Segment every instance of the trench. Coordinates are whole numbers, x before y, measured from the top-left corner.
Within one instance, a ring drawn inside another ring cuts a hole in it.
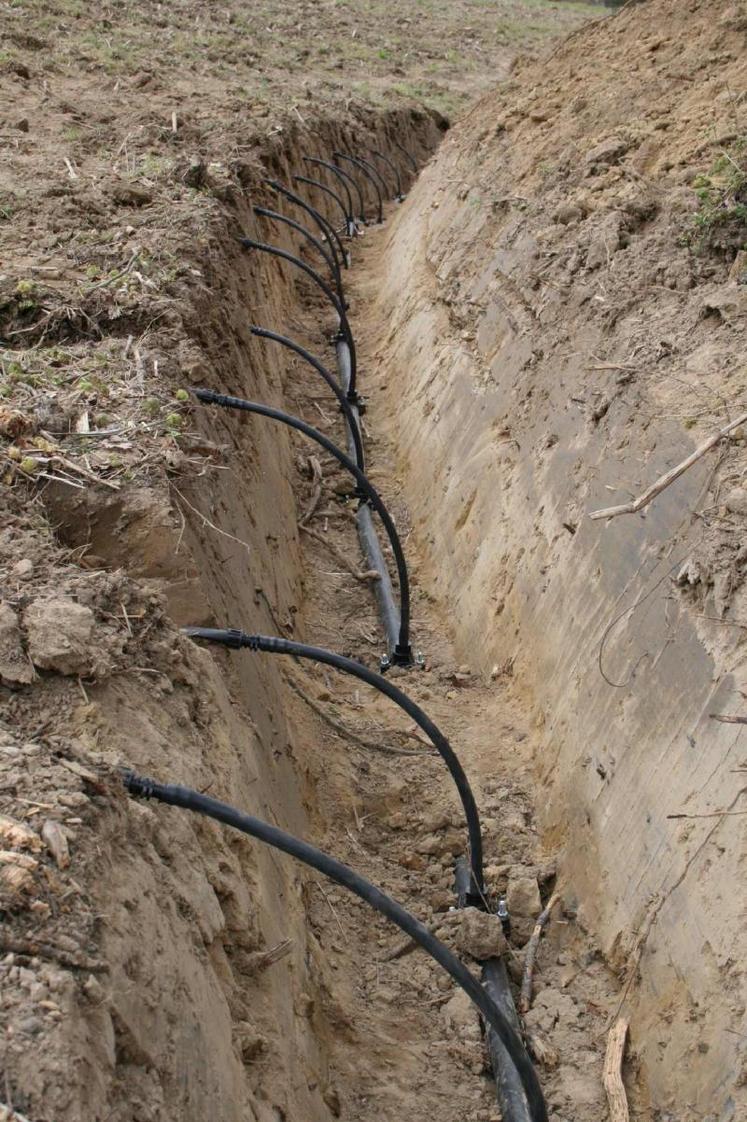
[[[260,1030],[251,1015],[241,1021],[250,1042],[237,1048],[251,1087],[248,1101],[257,1118],[389,1117],[499,1119],[494,1076],[475,1011],[434,962],[409,948],[400,960],[396,932],[354,899],[274,855],[251,850],[252,887],[258,898],[259,945],[281,946],[287,931],[297,948],[267,970],[267,1005]],[[421,733],[369,686],[334,676],[323,668],[212,648],[188,652],[217,678],[253,737],[253,776],[222,775],[220,798],[319,844],[401,902],[465,957],[455,921],[454,861],[468,851],[460,803],[443,766],[424,746]],[[350,481],[335,459],[268,418],[206,408],[196,413],[197,425],[222,452],[227,471],[186,491],[185,540],[193,569],[165,587],[176,623],[231,628],[305,640],[377,668],[387,648],[370,579],[361,576]],[[515,996],[522,977],[521,956],[539,910],[548,902],[558,879],[554,853],[542,846],[535,823],[532,770],[536,740],[525,703],[506,672],[491,673],[455,654],[449,606],[419,574],[423,543],[417,539],[386,416],[398,399],[398,387],[378,381],[363,418],[368,477],[383,496],[405,545],[412,583],[413,643],[423,651],[423,666],[390,671],[399,686],[446,731],[471,779],[482,817],[486,899],[510,902],[511,943],[505,956]],[[289,335],[334,367],[334,311],[309,278],[274,256],[230,250],[224,242],[212,265],[197,342],[206,360],[192,384],[282,407],[345,447],[346,427],[330,392],[303,361],[248,333],[250,322]],[[537,967],[538,1008],[527,1020],[525,1038],[554,1118],[592,1119],[605,1107],[601,1073],[604,1031],[619,992],[618,982],[575,917],[579,901],[560,905],[541,942]],[[345,279],[364,395],[382,343],[375,317],[367,315],[367,279],[385,252],[386,224],[374,223],[348,242],[353,260]],[[294,231],[250,210],[256,196],[250,187],[238,210],[243,233],[295,255],[303,251]],[[420,162],[439,137],[435,122],[426,119],[408,138]],[[159,761],[157,779],[199,786],[203,773]],[[375,213],[378,193],[359,175],[358,184],[369,213]],[[303,160],[296,151],[278,162],[289,183]],[[337,201],[322,197],[313,202],[339,228]],[[238,1105],[226,1082],[218,1089],[226,1118]],[[632,1080],[631,1098],[642,1110],[646,1091]],[[390,144],[406,183],[414,172]],[[386,201],[386,220],[407,203]],[[150,805],[149,816],[176,815]],[[238,541],[252,543],[249,563]],[[127,758],[146,772],[150,760]],[[427,516],[436,530],[438,511]]]
[[[492,943],[476,945],[455,909],[455,861],[468,853],[464,813],[450,776],[420,728],[370,686],[321,666],[241,651],[201,647],[169,625],[148,652],[147,674],[110,678],[88,688],[96,729],[88,751],[106,741],[102,761],[209,794],[332,853],[397,900],[473,966],[501,950],[515,998],[523,976],[523,954],[539,913],[558,887],[561,899],[539,944],[532,1009],[523,1017],[523,1038],[555,1122],[591,1122],[605,1110],[602,1069],[606,1031],[620,1000],[621,984],[579,917],[580,900],[563,886],[556,846],[541,837],[536,818],[534,765],[541,743],[523,687],[512,678],[510,661],[487,668],[463,646],[451,603],[426,564],[429,536],[441,533],[439,508],[415,509],[392,420],[405,387],[382,373],[387,340],[370,286],[398,250],[388,231],[409,203],[385,201],[383,218],[350,242],[352,266],[344,275],[366,409],[363,426],[368,478],[385,500],[405,549],[411,580],[413,646],[423,652],[423,666],[389,669],[390,678],[446,733],[469,777],[481,815],[487,900],[509,902],[510,942],[494,915]],[[495,1079],[478,1017],[464,994],[430,958],[404,944],[386,920],[305,867],[212,823],[122,795],[96,828],[100,856],[83,878],[100,922],[96,938],[113,974],[107,994],[92,988],[75,1008],[76,1056],[67,1085],[47,1091],[44,1104],[62,1119],[254,1118],[261,1122],[391,1119],[499,1121]],[[162,600],[176,627],[233,628],[318,645],[376,670],[388,650],[369,576],[360,557],[349,475],[331,455],[266,417],[195,405],[190,449],[200,470],[173,481],[162,495],[134,489],[115,499],[45,490],[45,505],[66,548],[86,547],[102,571],[125,570]],[[323,123],[267,150],[202,237],[185,251],[203,279],[190,292],[180,356],[181,384],[259,401],[301,417],[345,448],[346,428],[334,397],[303,359],[251,333],[252,323],[294,338],[334,369],[337,316],[317,285],[286,263],[240,245],[239,234],[320,263],[291,229],[252,210],[278,204],[262,181],[268,175],[292,184],[306,157],[360,146],[362,136],[394,162],[407,189],[415,177],[396,140],[420,167],[439,145],[443,122],[426,114],[366,118],[355,136]],[[647,1091],[633,1061],[627,1070],[628,1093],[637,1117],[647,1118]],[[32,1079],[33,1056],[16,1057],[16,1089]],[[375,215],[378,199],[370,182],[357,176],[367,211]],[[314,196],[322,215],[339,226],[339,203]]]

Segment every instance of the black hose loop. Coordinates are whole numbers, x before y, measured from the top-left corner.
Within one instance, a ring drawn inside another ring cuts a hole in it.
[[[338,205],[343,215],[344,228],[349,235],[351,234],[347,210],[340,196],[331,188],[320,181],[313,178],[302,175],[295,175],[292,177],[294,182],[300,182],[315,187],[333,199]]]
[[[385,197],[388,195],[389,189],[388,184],[376,166],[369,160],[357,153],[355,157],[363,168],[368,169],[371,174],[379,184]]]
[[[337,291],[338,298],[344,309],[348,309],[343,290],[340,271],[335,259],[316,236],[302,224],[289,217],[271,209],[255,205],[253,209],[254,214],[287,225],[301,234],[317,251],[323,259],[329,269]]]
[[[392,662],[402,665],[412,665],[413,657],[410,642],[410,586],[408,570],[402,545],[393,520],[385,504],[367,477],[347,455],[323,433],[300,419],[282,411],[263,404],[222,394],[202,388],[192,388],[191,392],[204,403],[251,412],[280,422],[303,433],[323,447],[353,475],[359,488],[365,493],[381,520],[392,548],[397,572],[400,594],[400,613],[399,640],[392,654]]]
[[[320,159],[315,156],[303,156],[304,164],[313,164],[317,167],[323,167],[334,176],[336,181],[341,185],[345,197],[348,201],[348,221],[352,222],[356,221],[356,215],[353,210],[352,197],[350,193],[350,183],[358,192],[358,184],[354,181],[352,176],[342,171],[342,167],[337,167],[329,162],[329,159]]]
[[[309,865],[356,895],[395,924],[432,957],[468,995],[504,1045],[521,1078],[525,1093],[532,1110],[532,1122],[547,1122],[547,1111],[537,1075],[518,1034],[469,969],[411,913],[369,881],[348,866],[301,839],[216,799],[188,787],[163,784],[127,771],[123,778],[125,788],[134,797],[152,798],[160,802],[204,815],[255,838]]]
[[[419,705],[388,679],[358,661],[325,649],[278,637],[251,635],[230,628],[223,633],[215,628],[191,627],[182,629],[189,637],[228,646],[234,649],[242,647],[257,651],[308,659],[346,673],[372,686],[400,707],[427,735],[443,760],[454,782],[464,811],[469,840],[470,861],[466,872],[468,904],[484,909],[486,896],[484,881],[482,836],[478,807],[467,776],[459,759],[447,738]]]
[[[403,201],[405,196],[403,191],[400,172],[395,163],[384,154],[377,150],[371,149],[371,155],[386,163],[391,170],[395,178],[396,188],[395,199],[399,202]]]
[[[336,151],[333,153],[334,159],[347,161],[359,169],[364,176],[368,179],[373,186],[378,202],[378,221],[380,225],[384,220],[383,213],[383,201],[379,185],[367,166],[358,158]]]
[[[354,403],[341,387],[339,383],[322,363],[304,347],[287,337],[264,328],[253,325],[250,329],[251,335],[281,344],[301,357],[318,372],[337,398],[341,410],[348,424],[353,442],[357,466],[361,471],[365,471],[365,463],[361,432],[357,417],[352,407]]]
[[[347,269],[349,265],[348,256],[335,229],[322,214],[305,199],[276,180],[268,179],[263,181],[276,192],[293,204],[301,208],[312,217],[328,242],[332,254],[339,270],[341,266]]]
[[[350,350],[351,360],[351,388],[354,392],[356,388],[357,360],[354,340],[344,306],[336,294],[326,283],[319,273],[300,258],[276,246],[244,237],[240,239],[243,246],[248,249],[254,249],[280,258],[298,267],[310,277],[327,297],[335,309],[339,318],[341,332]]]
[[[419,175],[419,168],[417,163],[412,155],[407,148],[406,148],[395,139],[392,139],[392,144],[404,155],[411,166],[416,177]]]

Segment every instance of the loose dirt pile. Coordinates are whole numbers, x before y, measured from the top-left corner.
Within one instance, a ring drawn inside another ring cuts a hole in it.
[[[540,66],[528,64],[473,109],[426,170],[368,277],[368,294],[382,293],[369,323],[384,368],[379,385],[390,403],[379,423],[397,428],[396,461],[420,543],[423,580],[437,601],[453,605],[458,650],[486,671],[511,658],[518,686],[533,699],[542,749],[536,759],[546,790],[545,839],[566,847],[561,872],[579,895],[582,917],[623,980],[634,1051],[644,1060],[653,1100],[666,1118],[737,1118],[743,1110],[743,822],[747,609],[745,429],[742,425],[638,514],[592,522],[588,513],[633,499],[747,407],[743,341],[747,320],[747,160],[747,9],[744,4],[655,1],[580,31]]]

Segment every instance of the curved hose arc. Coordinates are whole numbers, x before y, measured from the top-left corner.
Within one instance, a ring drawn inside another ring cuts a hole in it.
[[[338,194],[331,188],[320,181],[313,178],[302,175],[295,175],[292,177],[294,182],[300,182],[317,188],[336,201],[343,215],[344,224],[343,228],[348,235],[351,236],[348,213],[342,200]]]
[[[124,778],[124,784],[131,796],[155,799],[162,803],[202,814],[255,838],[303,862],[352,892],[390,920],[426,951],[453,979],[467,994],[504,1045],[521,1077],[527,1099],[531,1106],[533,1122],[547,1122],[547,1112],[539,1081],[518,1034],[467,967],[414,916],[393,899],[348,866],[308,843],[278,828],[211,797],[184,786],[162,784],[128,772]]]
[[[347,269],[349,266],[348,257],[337,232],[334,228],[320,212],[298,194],[277,181],[272,179],[265,179],[265,183],[290,202],[300,207],[310,215],[317,225],[329,244],[330,250],[336,262],[339,271],[341,266]]]
[[[409,151],[401,144],[396,140],[392,138],[392,144],[404,155],[411,166],[416,177],[419,173],[419,169],[416,161]]]
[[[395,197],[397,201],[402,201],[404,197],[402,186],[401,177],[399,170],[395,164],[384,154],[377,150],[371,149],[371,155],[386,163],[394,175],[396,184]]]
[[[299,355],[318,372],[336,396],[350,429],[351,436],[354,446],[356,462],[361,472],[365,471],[364,453],[359,425],[355,414],[343,390],[338,382],[320,361],[304,347],[287,337],[269,330],[254,325],[249,328],[252,335],[279,343]]]
[[[351,358],[351,383],[348,395],[349,400],[357,400],[356,389],[356,377],[357,367],[355,346],[352,333],[343,304],[336,294],[316,271],[303,260],[279,247],[244,237],[240,240],[244,247],[258,250],[278,257],[295,265],[307,274],[323,292],[334,306],[339,318],[340,330],[350,350]]]
[[[334,259],[324,246],[307,227],[293,219],[271,209],[255,205],[252,211],[257,215],[285,224],[303,235],[308,241],[320,254],[329,268],[336,287],[339,300],[347,310],[339,269]]]
[[[351,675],[372,686],[391,700],[410,716],[429,738],[443,760],[456,786],[465,815],[470,846],[471,893],[478,897],[485,897],[484,883],[482,839],[478,807],[467,776],[457,755],[446,737],[419,705],[388,679],[355,660],[321,648],[281,638],[247,634],[239,630],[198,627],[188,627],[181,629],[188,637],[219,643],[236,649],[247,648],[253,651],[289,655],[324,664]]]
[[[410,595],[408,571],[401,543],[394,523],[381,497],[366,476],[348,456],[324,434],[300,419],[266,405],[194,387],[192,391],[201,402],[252,412],[280,422],[303,433],[323,447],[353,475],[360,490],[366,496],[381,519],[393,551],[398,577],[400,596],[400,617],[399,640],[395,653],[397,663],[413,662],[409,636],[410,618]]]
[[[376,166],[364,157],[358,154],[354,158],[363,166],[361,167],[368,169],[380,185],[383,192],[384,197],[388,197],[389,188],[386,181]]]
[[[364,176],[372,183],[378,200],[378,222],[383,223],[383,202],[379,186],[374,177],[369,170],[359,158],[336,151],[332,153],[335,159],[347,161],[359,169]]]
[[[342,186],[348,202],[348,217],[351,224],[355,224],[355,215],[350,188],[351,184],[358,196],[359,202],[359,218],[365,224],[365,217],[362,197],[355,180],[342,169],[330,162],[316,157],[310,157],[304,156],[304,161],[324,168],[331,172]]]

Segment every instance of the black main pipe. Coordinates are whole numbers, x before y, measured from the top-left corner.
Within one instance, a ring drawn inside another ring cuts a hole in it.
[[[321,376],[336,396],[342,411],[348,423],[353,441],[356,461],[360,470],[365,472],[364,454],[360,430],[356,414],[353,410],[340,384],[319,360],[304,347],[287,337],[269,330],[256,326],[251,326],[250,331],[252,335],[279,343],[293,351],[308,362]]]
[[[343,214],[345,232],[351,237],[349,225],[348,213],[342,200],[336,192],[325,184],[318,180],[302,175],[293,175],[293,182],[301,182],[319,189],[335,200],[339,206]]]
[[[290,640],[258,635],[248,635],[240,630],[187,627],[181,630],[189,637],[222,644],[231,648],[290,655],[324,664],[351,675],[372,686],[393,701],[412,718],[427,735],[444,761],[454,781],[464,810],[469,839],[470,857],[470,869],[466,870],[468,893],[466,903],[484,908],[485,891],[484,886],[482,840],[478,808],[470,784],[459,759],[446,737],[419,706],[387,678],[369,669],[357,661],[327,650]]]
[[[395,200],[401,202],[405,198],[402,187],[401,176],[399,170],[392,160],[391,160],[384,154],[376,150],[371,149],[371,154],[387,164],[395,177],[396,189]]]
[[[255,214],[287,225],[303,235],[318,252],[322,256],[330,271],[336,287],[339,300],[347,310],[347,304],[345,300],[340,273],[336,261],[323,245],[307,227],[291,218],[273,210],[260,206],[254,205],[253,210]]]
[[[201,402],[252,412],[278,421],[303,433],[318,443],[351,473],[355,479],[360,493],[365,496],[379,515],[383,524],[393,551],[400,590],[400,619],[399,640],[392,654],[392,661],[400,665],[410,665],[413,661],[409,632],[410,626],[410,598],[408,570],[402,546],[393,521],[383,501],[366,476],[348,456],[324,434],[300,419],[266,405],[194,387],[192,391]]]
[[[521,1076],[532,1111],[532,1122],[547,1122],[547,1112],[540,1084],[518,1034],[467,967],[417,919],[401,905],[346,865],[304,841],[227,804],[184,786],[162,784],[130,772],[124,776],[125,787],[132,796],[155,799],[165,804],[185,809],[204,815],[258,839],[300,860],[355,894],[395,924],[430,955],[467,994],[502,1042]]]
[[[329,161],[313,157],[303,157],[304,161],[324,168],[330,171],[342,185],[349,205],[349,211],[350,233],[354,232],[355,222],[355,215],[350,188],[350,184],[357,194],[359,202],[359,218],[362,223],[366,224],[362,197],[356,181],[346,172]]]
[[[379,186],[374,177],[369,170],[359,158],[336,151],[332,154],[337,159],[346,160],[359,169],[373,185],[378,201],[378,222],[383,223],[383,202]]]
[[[320,212],[298,194],[277,181],[272,179],[265,179],[265,183],[292,203],[300,207],[310,215],[326,238],[331,252],[335,259],[339,270],[341,266],[347,269],[349,265],[348,256],[336,230]]]
[[[351,384],[348,395],[349,400],[358,401],[355,387],[357,367],[355,347],[352,333],[343,304],[335,293],[312,267],[298,257],[278,247],[247,238],[242,238],[241,242],[245,248],[255,249],[281,258],[295,265],[312,278],[334,306],[339,318],[340,332],[350,348],[352,373]]]

